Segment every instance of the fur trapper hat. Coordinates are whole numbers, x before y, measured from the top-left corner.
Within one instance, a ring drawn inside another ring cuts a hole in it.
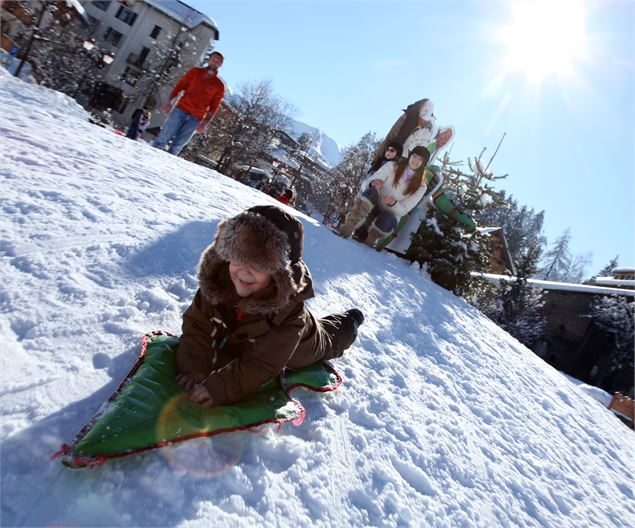
[[[249,313],[263,313],[275,311],[287,304],[292,296],[302,290],[310,279],[307,268],[301,259],[303,247],[304,231],[302,224],[292,215],[275,206],[264,205],[253,207],[238,215],[220,222],[213,243],[204,252],[199,263],[198,277],[202,293],[213,304],[227,300],[228,296],[227,290],[228,284],[233,291],[226,264],[232,261],[248,265],[255,269],[272,275],[275,290],[270,297],[260,297],[240,299],[238,304]]]

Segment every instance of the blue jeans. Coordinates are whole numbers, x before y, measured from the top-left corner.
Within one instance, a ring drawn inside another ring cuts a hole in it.
[[[174,108],[163,125],[160,132],[151,145],[156,148],[164,150],[166,144],[172,142],[168,152],[174,155],[178,156],[190,139],[201,122],[193,116],[178,108]]]
[[[367,218],[368,228],[374,222],[375,227],[380,231],[384,233],[388,233],[394,230],[398,223],[397,217],[392,213],[381,208],[381,197],[377,189],[371,186],[362,193],[362,196],[368,199],[374,206]]]

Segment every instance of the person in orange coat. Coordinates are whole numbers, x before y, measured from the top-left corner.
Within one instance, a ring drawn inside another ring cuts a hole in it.
[[[223,55],[218,52],[213,52],[209,59],[207,68],[192,68],[180,79],[170,94],[170,100],[163,106],[163,111],[169,114],[158,135],[152,143],[153,147],[163,150],[168,143],[172,143],[168,152],[178,156],[189,141],[194,133],[203,133],[219,107],[224,96],[225,86],[217,74],[224,61]],[[174,103],[181,93],[182,94],[174,108]]]

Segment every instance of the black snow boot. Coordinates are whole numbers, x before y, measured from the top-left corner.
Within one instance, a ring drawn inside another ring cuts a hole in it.
[[[362,325],[365,319],[363,313],[359,309],[356,308],[348,310],[343,314],[347,317],[350,318],[353,322],[354,327],[354,331],[357,332],[358,327]]]

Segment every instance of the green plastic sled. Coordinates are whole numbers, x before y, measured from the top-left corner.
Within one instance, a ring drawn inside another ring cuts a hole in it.
[[[296,370],[287,369],[280,377],[263,385],[255,395],[237,404],[207,408],[190,400],[189,395],[175,381],[175,356],[179,338],[160,332],[144,335],[138,360],[124,381],[110,398],[102,411],[80,430],[71,445],[64,445],[54,457],[62,456],[62,464],[73,468],[98,466],[109,460],[191,439],[239,430],[249,430],[261,424],[291,422],[298,426],[305,417],[305,410],[299,402],[290,396],[290,392],[299,386],[320,392],[335,390],[343,382],[340,376],[330,365],[321,362]]]

